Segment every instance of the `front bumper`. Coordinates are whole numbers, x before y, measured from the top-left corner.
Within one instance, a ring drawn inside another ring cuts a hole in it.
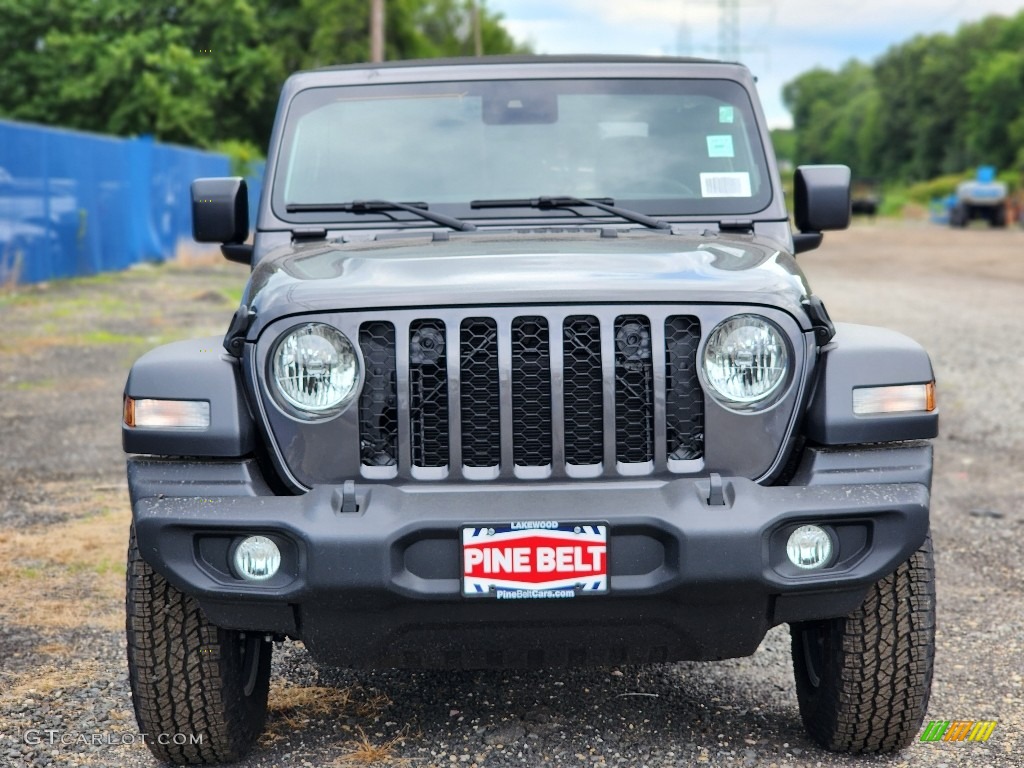
[[[196,597],[212,623],[231,628],[300,637],[315,656],[330,663],[363,666],[514,666],[726,658],[752,654],[769,627],[779,623],[841,616],[856,608],[870,585],[896,568],[924,541],[928,528],[931,447],[917,443],[906,447],[857,451],[808,451],[792,486],[764,487],[742,478],[723,478],[719,494],[708,480],[440,485],[436,484],[320,486],[301,496],[276,496],[266,487],[253,461],[211,462],[130,458],[129,479],[139,551],[144,559],[177,588]],[[569,599],[499,601],[461,596],[459,529],[466,524],[499,524],[521,519],[608,523],[609,594]],[[237,537],[256,533],[272,536],[282,547],[283,565],[277,576],[262,584],[245,583],[231,574],[227,557]],[[819,571],[799,571],[785,560],[787,533],[807,521],[831,527],[839,544],[834,564]]]

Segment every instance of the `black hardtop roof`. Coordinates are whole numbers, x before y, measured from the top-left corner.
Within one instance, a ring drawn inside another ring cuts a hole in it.
[[[285,86],[285,96],[304,88],[331,85],[379,84],[403,82],[424,82],[444,80],[506,78],[541,78],[553,76],[580,77],[615,77],[619,76],[727,79],[744,83],[753,90],[755,81],[749,69],[743,64],[696,58],[623,55],[523,55],[422,59],[339,65],[296,72],[290,76]]]
[[[431,58],[387,61],[374,63],[368,62],[320,67],[310,71],[327,71],[438,66],[460,66],[539,64],[609,64],[632,63],[647,64],[660,63],[683,64],[711,64],[720,65],[734,63],[703,58],[604,54],[534,54],[532,55],[499,55],[495,56]]]

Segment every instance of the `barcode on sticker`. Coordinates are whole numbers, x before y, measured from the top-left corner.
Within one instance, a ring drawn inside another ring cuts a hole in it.
[[[746,172],[722,172],[718,173],[700,173],[701,191],[703,197],[751,197],[750,175]]]

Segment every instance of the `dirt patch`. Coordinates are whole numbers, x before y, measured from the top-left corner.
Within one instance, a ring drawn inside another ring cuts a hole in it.
[[[179,338],[223,334],[248,273],[243,268],[218,261],[186,265],[142,266],[123,273],[24,287],[7,287],[0,295],[4,332],[0,341],[0,606],[0,765],[103,766],[153,763],[148,751],[138,738],[127,685],[124,657],[124,565],[130,517],[120,439],[121,392],[131,363],[148,348]],[[52,744],[45,737],[47,728],[66,740]]]
[[[7,618],[13,623],[45,630],[86,626],[115,631],[123,627],[124,617],[120,605],[124,597],[124,555],[131,514],[122,502],[118,508],[51,526],[37,526],[25,531],[0,530],[0,600],[7,608]]]

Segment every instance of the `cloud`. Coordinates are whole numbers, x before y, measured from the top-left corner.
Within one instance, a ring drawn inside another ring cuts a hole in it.
[[[740,0],[741,25],[747,20],[771,16],[778,28],[794,31],[811,38],[819,34],[829,35],[834,31],[872,30],[877,34],[893,29],[928,30],[954,27],[961,19],[977,19],[990,14],[1011,15],[1024,7],[1023,0],[898,0],[784,0]],[[563,0],[558,4],[575,10],[581,22],[588,17],[597,17],[601,23],[615,25],[629,24],[682,24],[717,26],[719,16],[718,3],[712,0]],[[505,0],[504,6],[516,6],[515,0]]]
[[[853,57],[869,63],[891,47],[918,34],[954,31],[960,24],[994,14],[1013,15],[1024,9],[1024,0],[791,0],[740,0],[740,30],[741,58],[759,78],[759,89],[770,126],[784,126],[791,120],[781,101],[782,86],[803,72],[818,66],[835,69]],[[506,25],[515,37],[532,42],[539,53],[607,53],[652,55],[686,54],[716,58],[718,53],[718,2],[709,0],[488,0],[488,7],[504,14]]]

